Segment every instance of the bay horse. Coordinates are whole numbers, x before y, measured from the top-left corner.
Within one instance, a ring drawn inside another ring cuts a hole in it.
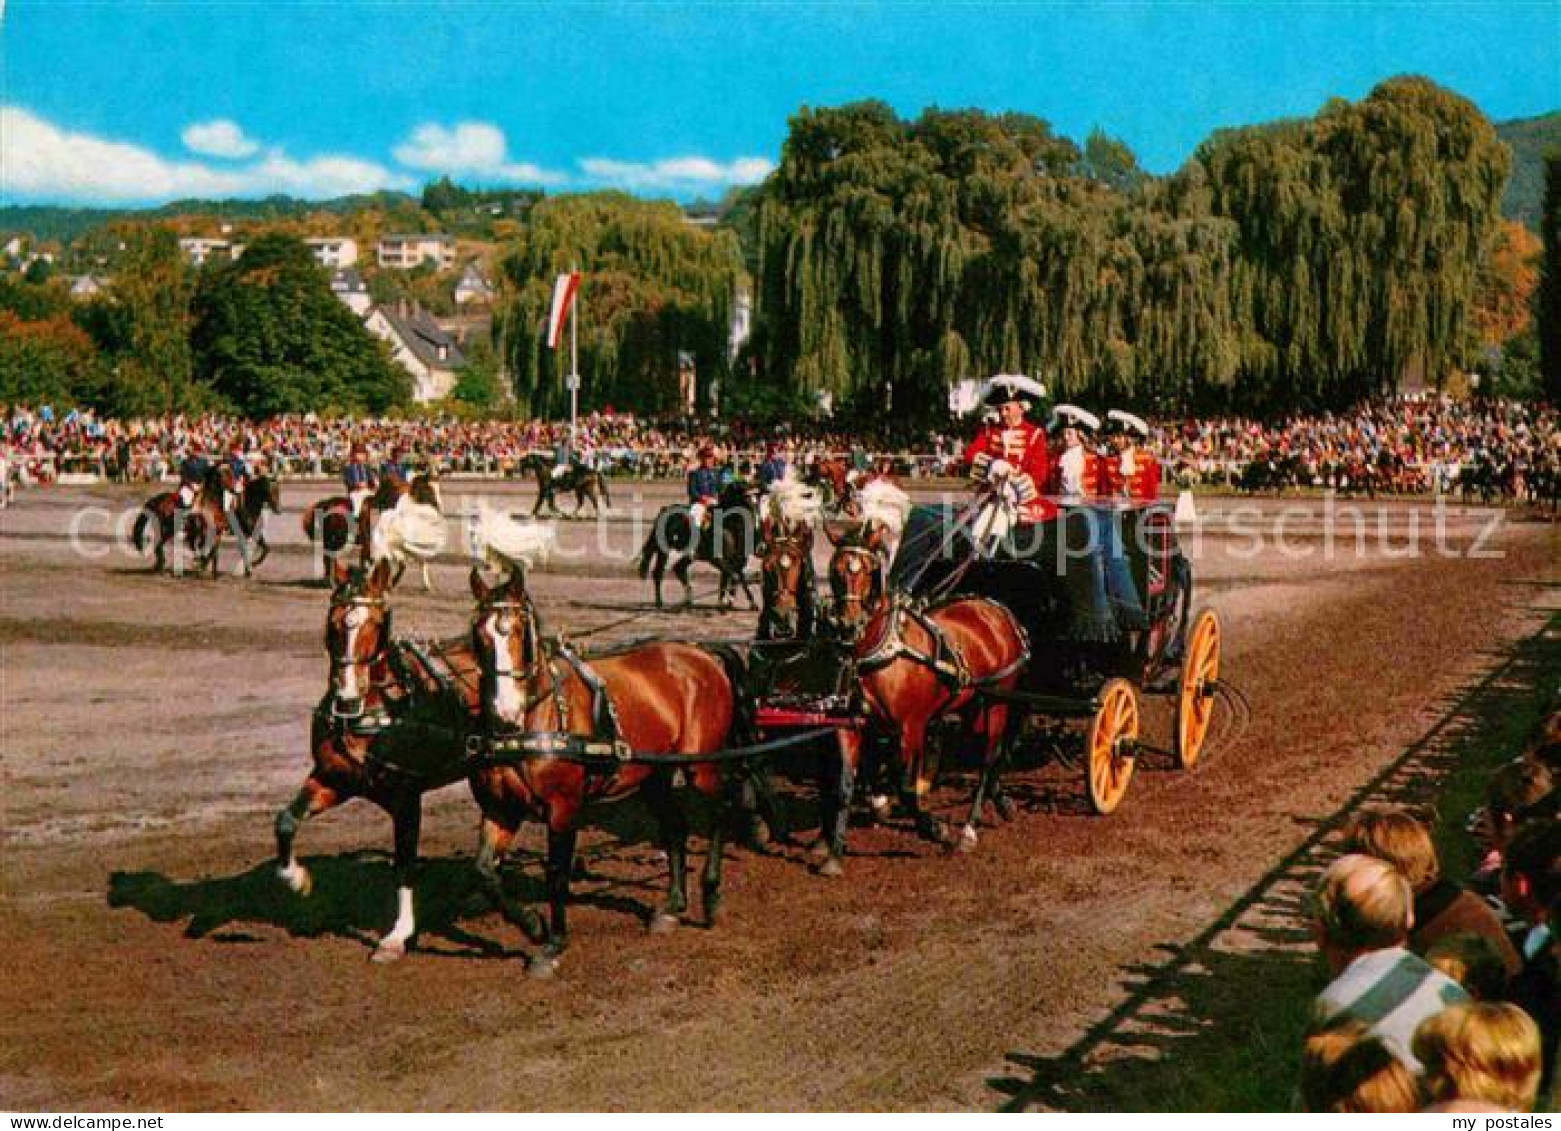
[[[194,557],[196,573],[209,567],[213,577],[218,575],[220,542],[224,533],[229,531],[228,514],[223,511],[222,500],[233,485],[231,469],[223,465],[210,467],[191,507],[181,508],[177,490],[160,493],[147,501],[137,518],[132,531],[133,542],[138,552],[145,552],[151,527],[156,524],[153,572],[161,572],[167,568],[167,547],[181,534]],[[279,514],[280,492],[277,481],[262,473],[249,478],[232,513],[247,575],[270,554],[264,535],[262,520],[265,509]],[[251,540],[260,552],[251,560],[248,550]],[[182,513],[183,531],[175,529]]]
[[[844,457],[822,456],[812,462],[803,474],[803,480],[807,485],[824,489],[827,493],[827,503],[832,506],[837,514],[850,515],[856,513],[856,488],[853,482],[852,468]]]
[[[946,828],[923,808],[935,774],[927,756],[927,729],[934,720],[952,714],[960,715],[965,739],[982,743],[982,771],[958,845],[973,848],[977,839],[976,829],[988,799],[1006,816],[998,775],[1008,742],[1009,706],[1001,700],[983,697],[984,690],[1011,691],[1031,656],[1027,635],[1011,611],[998,602],[982,597],[959,598],[927,605],[887,586],[881,527],[870,523],[838,543],[828,568],[837,624],[853,639],[852,653],[863,701],[875,723],[898,743],[902,774],[912,787],[907,800],[918,834],[939,844],[954,844]],[[841,744],[847,772],[856,770],[861,738],[857,735],[855,752]],[[844,815],[838,816],[831,856],[843,851]],[[846,799],[850,797],[850,782],[841,785]]]
[[[387,602],[391,580],[391,566],[382,561],[369,571],[354,568],[334,590],[326,622],[325,645],[330,661],[330,685],[313,713],[310,734],[312,767],[300,791],[274,820],[278,877],[296,894],[309,895],[313,880],[295,855],[295,838],[301,823],[357,797],[367,799],[387,812],[393,823],[397,914],[391,930],[381,937],[371,958],[379,963],[402,958],[416,929],[413,893],[424,794],[461,781],[467,772],[466,741],[477,725],[479,702],[477,663],[466,640],[429,645],[424,649],[402,647],[391,637],[392,617]]]
[[[573,494],[575,498],[574,516],[578,516],[586,503],[590,502],[594,514],[600,515],[603,510],[612,506],[606,475],[577,461],[571,461],[560,475],[554,477],[555,464],[543,454],[532,452],[523,460],[522,467],[532,473],[536,480],[538,495],[532,513],[534,517],[546,506],[554,515],[561,514],[555,498],[558,493]]]
[[[372,565],[372,529],[377,514],[394,508],[401,497],[410,493],[416,501],[442,510],[442,496],[439,490],[437,474],[432,469],[416,473],[408,480],[395,476],[382,476],[373,494],[364,501],[355,518],[350,498],[345,495],[329,496],[308,507],[302,515],[301,526],[308,540],[321,546],[324,575],[328,586],[339,586],[346,581],[351,571],[350,550],[354,544],[358,547],[359,566],[366,569]],[[425,590],[433,590],[425,563],[422,570]]]
[[[719,571],[718,602],[722,609],[729,608],[735,586],[740,586],[751,609],[759,609],[745,574],[747,563],[756,550],[756,488],[743,480],[735,479],[723,488],[715,506],[711,509],[707,525],[699,532],[694,531],[688,503],[675,503],[664,506],[657,515],[637,559],[640,578],[653,577],[656,608],[664,608],[662,585],[667,562],[676,554],[672,570],[684,588],[684,606],[689,608],[694,600],[688,571],[695,561],[704,561]]]
[[[588,801],[616,799],[641,791],[658,820],[670,874],[665,902],[648,923],[653,933],[674,929],[688,908],[686,889],[687,818],[673,796],[673,767],[635,760],[638,755],[697,754],[716,751],[745,729],[741,663],[733,653],[717,656],[693,645],[671,642],[644,644],[585,663],[570,652],[543,639],[538,613],[527,591],[522,568],[513,567],[503,583],[489,587],[475,567],[469,581],[477,602],[470,642],[482,670],[482,711],[491,751],[471,772],[468,779],[482,814],[477,867],[484,888],[507,919],[543,948],[529,959],[528,972],[536,978],[553,975],[568,945],[567,902],[578,833]],[[526,819],[541,821],[547,828],[546,886],[551,914],[547,925],[532,909],[513,906],[499,881],[499,865]],[[506,735],[521,739],[539,734],[577,736],[619,750],[593,759],[531,750],[506,758],[501,744]],[[713,825],[701,886],[705,921],[713,925],[719,906],[725,820],[719,813]],[[696,791],[719,802],[724,786],[722,766],[694,761],[679,767]]]

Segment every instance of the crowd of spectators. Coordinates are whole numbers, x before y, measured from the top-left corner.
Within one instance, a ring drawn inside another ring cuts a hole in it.
[[[1167,479],[1184,485],[1223,481],[1232,485],[1348,487],[1364,483],[1400,493],[1444,492],[1476,472],[1503,493],[1523,496],[1522,484],[1548,474],[1561,477],[1561,417],[1553,408],[1503,400],[1465,401],[1426,396],[1372,400],[1346,413],[1296,416],[1273,425],[1231,416],[1156,422],[1150,448],[1159,457]],[[259,422],[219,415],[106,419],[89,410],[17,405],[4,409],[3,454],[22,482],[47,482],[62,472],[84,472],[133,482],[164,478],[193,447],[215,456],[241,450],[248,459],[286,475],[335,475],[357,445],[374,458],[401,455],[444,472],[502,476],[522,474],[530,454],[554,459],[570,438],[564,421],[477,421],[448,417],[397,419],[337,418],[293,414]],[[850,459],[860,467],[881,466],[907,478],[956,473],[966,427],[911,435],[899,428],[852,434],[825,424],[797,423],[752,426],[742,421],[651,420],[609,410],[582,416],[573,452],[610,473],[646,477],[682,475],[702,442],[712,441],[726,458],[760,461],[771,444],[780,444],[790,459],[802,463],[826,455]]]
[[[1558,1038],[1561,1034],[1561,831],[1555,775],[1561,772],[1561,710],[1553,711],[1520,758],[1496,773],[1489,782],[1485,807],[1471,826],[1485,857],[1462,885],[1444,875],[1428,825],[1407,811],[1366,812],[1346,832],[1345,852],[1325,871],[1312,899],[1313,934],[1331,979],[1316,1000],[1301,1059],[1300,1102],[1309,1112],[1528,1111],[1548,1095],[1551,1109],[1558,1103]]]

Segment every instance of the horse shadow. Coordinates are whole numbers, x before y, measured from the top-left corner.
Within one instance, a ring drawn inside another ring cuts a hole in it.
[[[156,923],[184,923],[184,937],[228,944],[258,943],[277,930],[299,939],[334,938],[348,940],[372,951],[395,917],[395,882],[390,853],[378,850],[361,850],[333,855],[300,858],[314,880],[311,894],[302,897],[286,888],[269,861],[233,875],[182,881],[154,871],[112,872],[106,894],[109,908],[134,910]],[[522,958],[527,951],[509,948],[496,939],[517,937],[513,929],[503,924],[480,888],[469,856],[423,858],[416,881],[418,952],[446,958]],[[622,857],[622,845],[608,845],[578,859],[570,905],[588,906],[650,922],[658,889],[655,875],[640,880],[605,874],[592,866],[605,856]],[[508,862],[500,875],[508,896],[541,910],[547,899],[539,860],[523,855]],[[628,859],[650,866],[649,852]]]

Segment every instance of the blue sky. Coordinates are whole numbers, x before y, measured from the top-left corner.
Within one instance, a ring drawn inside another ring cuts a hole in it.
[[[1028,111],[1079,141],[1096,125],[1126,141],[1152,171],[1172,170],[1213,128],[1312,113],[1330,96],[1358,99],[1385,76],[1420,72],[1465,94],[1496,120],[1561,109],[1561,3],[831,3],[463,3],[123,0],[6,0],[0,32],[0,201],[145,204],[180,196],[333,195],[382,187],[414,188],[445,172],[468,184],[539,184],[555,192],[605,186],[686,199],[761,178],[778,157],[788,116],[797,109],[877,96],[909,116],[930,105]]]

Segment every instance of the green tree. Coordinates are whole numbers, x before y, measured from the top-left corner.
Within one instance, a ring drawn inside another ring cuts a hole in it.
[[[195,322],[192,339],[201,378],[240,412],[255,417],[305,411],[383,412],[408,400],[408,376],[391,362],[385,349],[330,291],[327,277],[301,240],[285,235],[265,235],[252,242],[238,260],[204,270],[194,300]]]
[[[465,354],[466,362],[457,373],[451,396],[469,407],[486,412],[495,409],[504,397],[499,358],[487,338],[479,338],[468,347]]]
[[[132,415],[198,410],[211,404],[210,392],[194,382],[189,342],[193,274],[185,262],[173,231],[162,226],[120,225],[116,230],[124,247],[111,282],[95,313],[84,320],[99,338],[97,342],[117,376],[108,410]]]
[[[1541,234],[1543,249],[1539,283],[1534,296],[1534,310],[1538,339],[1538,359],[1541,381],[1546,394],[1552,404],[1561,404],[1561,153],[1553,153],[1545,159],[1545,184],[1541,216]]]

